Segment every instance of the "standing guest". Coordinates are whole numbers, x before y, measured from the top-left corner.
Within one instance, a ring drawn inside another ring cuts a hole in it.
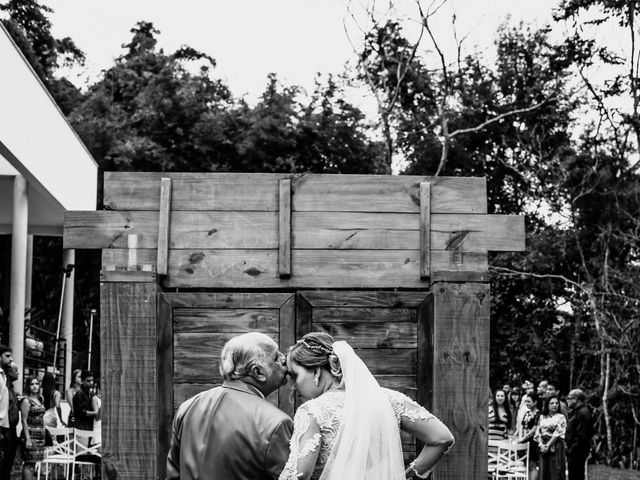
[[[7,432],[6,443],[7,446],[2,463],[0,467],[0,479],[9,479],[15,458],[18,444],[17,431],[17,426],[19,422],[19,408],[17,394],[14,388],[14,381],[18,379],[19,375],[19,370],[17,365],[13,361],[6,372],[7,380],[7,386],[9,397],[8,413],[9,425],[9,431]]]
[[[73,408],[75,423],[75,428],[81,430],[92,431],[94,418],[99,413],[92,408],[90,392],[93,387],[94,378],[92,372],[88,371],[83,371],[81,374],[81,389],[73,396]]]
[[[520,437],[523,435],[522,424],[524,416],[528,409],[525,403],[525,395],[536,395],[537,400],[539,397],[535,393],[535,388],[532,382],[527,379],[522,385],[522,398],[517,410],[515,414],[516,418],[515,423],[517,431],[517,436]]]
[[[10,434],[9,411],[9,402],[8,377],[7,372],[13,360],[11,348],[5,345],[0,344],[0,472],[5,470],[4,460],[8,455],[10,448]]]
[[[34,377],[30,377],[26,384],[28,394],[22,401],[20,405],[20,409],[22,417],[22,432],[21,436],[23,444],[22,454],[24,463],[23,468],[23,480],[31,480],[34,476],[34,468],[36,463],[44,459],[45,439],[45,429],[43,420],[45,409],[42,398],[40,394],[40,383],[38,379]]]
[[[540,417],[537,431],[535,435],[540,451],[540,480],[564,480],[566,467],[564,438],[566,430],[566,418],[560,412],[560,403],[557,396],[552,396],[545,399],[542,413]]]
[[[546,380],[541,380],[538,384],[536,392],[539,398],[542,399],[546,398],[546,394],[547,386],[549,382]]]
[[[521,399],[522,393],[520,386],[514,386],[511,390],[508,396],[508,400],[510,409],[513,415],[517,412],[520,406],[522,398]],[[515,422],[514,425],[515,427]]]
[[[549,398],[553,396],[558,397],[560,406],[560,412],[566,417],[564,418],[568,420],[569,411],[567,406],[564,402],[560,400],[560,395],[559,391],[556,386],[552,383],[548,383],[546,389],[546,398]]]
[[[67,423],[67,427],[75,427],[74,414],[73,399],[76,393],[80,391],[81,387],[82,379],[81,381],[82,370],[76,368],[73,372],[70,385],[65,394],[65,398],[69,406],[70,410]]]
[[[590,446],[591,438],[594,434],[592,414],[590,409],[586,404],[586,395],[579,389],[575,389],[570,391],[567,398],[570,414],[567,426],[566,434],[569,480],[585,480],[585,473],[586,461],[590,451]]]
[[[537,480],[538,476],[538,470],[539,456],[538,445],[535,439],[540,415],[538,404],[539,400],[536,393],[528,393],[523,396],[523,403],[526,409],[522,421],[520,429],[522,433],[518,439],[518,443],[529,443],[529,480]]]
[[[507,396],[508,397],[511,391],[511,387],[509,383],[505,383],[502,387],[502,389]]]
[[[99,383],[100,382],[96,382],[93,390],[93,394],[91,398],[92,410],[97,411],[97,415],[94,417],[93,426],[93,432],[97,439],[101,439],[101,408],[102,404],[101,399],[101,393]]]
[[[493,399],[489,406],[489,440],[506,440],[512,425],[512,417],[508,402],[507,403],[505,391],[498,389],[494,393]]]
[[[60,404],[62,396],[60,392],[56,387],[55,376],[50,372],[46,372],[42,381],[42,385],[44,404],[46,411],[44,417],[44,423],[46,427],[58,428],[64,426],[61,417],[61,413]]]
[[[224,346],[221,353],[220,372],[225,381],[222,385],[203,392],[185,401],[178,409],[174,418],[170,448],[168,453],[166,480],[212,480],[277,479],[284,467],[287,460],[293,423],[291,418],[265,399],[286,383],[286,358],[279,350],[275,341],[266,335],[258,332],[251,332],[230,339]]]

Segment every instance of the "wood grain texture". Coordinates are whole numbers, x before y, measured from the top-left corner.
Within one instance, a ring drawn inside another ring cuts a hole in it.
[[[433,411],[452,431],[456,439],[456,446],[437,468],[441,478],[460,478],[482,480],[486,479],[487,459],[487,397],[489,390],[489,317],[490,303],[489,288],[487,284],[455,284],[439,283],[433,286],[433,309],[432,313],[434,352],[433,391]]]
[[[123,270],[102,270],[100,273],[100,282],[143,283],[155,283],[157,280],[156,272],[139,270],[135,271]]]
[[[342,340],[346,341],[354,348],[376,348],[380,349],[395,348],[408,348],[415,349],[417,344],[417,327],[415,323],[398,322],[378,323],[370,323],[365,320],[359,323],[349,322],[336,322],[326,323],[318,322],[314,317],[313,331],[328,333],[333,336],[335,340]]]
[[[161,191],[159,211],[159,221],[157,239],[157,257],[156,270],[159,275],[166,275],[168,271],[169,233],[170,235],[171,209],[171,178],[161,178]]]
[[[296,275],[289,279],[280,279],[277,272],[277,251],[251,250],[171,250],[169,258],[169,275],[164,284],[166,287],[205,288],[285,288],[289,287],[322,288],[425,288],[419,277],[419,250],[374,251],[370,250],[293,250],[292,255],[292,265]],[[484,271],[488,269],[487,254],[440,251],[432,251],[433,270]],[[103,267],[126,265],[126,250],[108,249],[102,251]],[[155,250],[140,249],[137,253],[139,263],[147,263],[147,259],[155,257]]]
[[[339,250],[364,249],[398,250],[419,249],[421,244],[420,215],[414,213],[326,212],[292,212],[291,217],[291,248],[296,249],[335,249]],[[262,211],[182,211],[171,216],[169,243],[170,249],[278,249],[278,212]],[[429,240],[433,250],[459,250],[465,252],[510,251],[524,250],[525,245],[524,216],[470,214],[432,214]],[[126,248],[128,235],[137,235],[137,248],[156,248],[159,228],[157,211],[104,211],[94,212],[72,211],[65,213],[64,248]]]
[[[156,298],[158,286],[154,283],[101,283],[101,319],[100,325],[101,357],[101,370],[105,387],[103,391],[103,478],[149,479],[157,476],[157,423],[156,318]]]
[[[340,291],[314,290],[302,292],[299,295],[303,296],[313,307],[341,307],[345,306],[356,307],[374,308],[378,307],[383,308],[387,307],[404,308],[418,307],[424,300],[428,292],[424,289],[426,291],[413,292],[391,291]]]
[[[420,240],[420,276],[423,281],[430,276],[431,268],[430,260],[431,242],[430,231],[431,233],[431,185],[426,182],[421,182],[419,186],[420,202],[420,228],[419,232]]]
[[[327,323],[337,322],[340,323],[358,323],[367,324],[409,322],[416,323],[416,308],[396,307],[390,308],[378,307],[374,308],[354,307],[348,305],[345,307],[318,307],[314,308],[314,322]]]
[[[279,201],[278,239],[278,274],[280,278],[287,278],[291,277],[291,189],[291,179],[281,179],[279,182],[279,193],[278,197]]]
[[[236,335],[253,331],[260,331],[266,333],[278,334],[279,328],[279,309],[197,309],[181,308],[174,311],[174,332],[188,333],[228,332]]]
[[[178,293],[164,293],[163,295],[173,308],[210,308],[221,309],[225,308],[230,309],[253,308],[279,308],[291,297],[291,293],[239,292],[226,292],[198,293],[180,292]]]
[[[279,313],[279,349],[286,355],[287,349],[296,342],[295,332],[296,314],[295,308],[296,298],[292,293],[291,296],[281,307]],[[279,408],[289,414],[293,418],[295,406],[294,404],[293,383],[288,382],[278,390],[278,404]]]
[[[158,478],[165,478],[166,472],[166,457],[169,450],[173,417],[174,412],[173,407],[174,402],[173,395],[173,334],[172,307],[160,292],[157,297],[157,323],[156,327],[157,343],[156,369],[157,373],[157,424],[158,428],[157,437],[158,446],[157,463]]]
[[[354,175],[303,174],[299,175],[275,174],[199,173],[155,173],[105,172],[104,204],[108,210],[158,210],[160,197],[159,178],[164,177],[172,178],[173,187],[173,210],[249,210],[278,211],[277,184],[279,179],[291,178],[294,195],[292,205],[293,211],[419,212],[419,182],[428,182],[432,185],[434,200],[432,207],[433,213],[486,213],[486,181],[482,178]]]

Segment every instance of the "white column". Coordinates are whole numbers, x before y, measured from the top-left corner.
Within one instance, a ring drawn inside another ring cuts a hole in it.
[[[63,294],[62,321],[61,336],[66,339],[64,372],[65,374],[65,389],[71,381],[72,370],[73,332],[73,317],[74,295],[74,270],[72,270],[69,276],[65,281],[65,288]],[[75,264],[75,249],[64,249],[62,266],[64,270],[69,265]]]
[[[26,271],[25,296],[25,309],[30,309],[31,307],[32,290],[33,256],[33,247],[34,235],[27,235],[27,255],[26,262],[27,260]]]
[[[19,377],[14,384],[16,392],[22,393],[24,358],[24,315],[26,290],[28,211],[28,185],[23,176],[17,175],[14,179],[11,267],[10,304],[9,323],[10,327],[9,344],[13,352],[13,357],[19,368]]]

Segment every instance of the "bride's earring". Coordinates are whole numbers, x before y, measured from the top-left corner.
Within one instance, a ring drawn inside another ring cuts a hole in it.
[[[319,372],[315,375],[314,376],[314,384],[316,387],[319,386]]]

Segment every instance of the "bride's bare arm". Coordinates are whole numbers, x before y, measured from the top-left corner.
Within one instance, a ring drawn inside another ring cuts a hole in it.
[[[281,475],[278,480],[306,480],[310,479],[313,473],[320,451],[321,436],[319,427],[316,421],[311,414],[303,406],[296,413],[294,419],[294,430],[291,438],[290,447],[290,456]]]

